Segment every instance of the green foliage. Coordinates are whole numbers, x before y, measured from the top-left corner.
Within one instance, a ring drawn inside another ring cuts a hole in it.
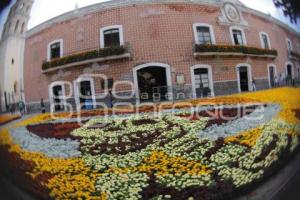
[[[42,69],[45,70],[50,69],[55,67],[64,65],[76,62],[78,62],[91,59],[102,58],[110,56],[119,55],[123,54],[127,52],[127,49],[123,46],[115,46],[113,47],[109,47],[82,53],[78,54],[76,54],[60,58],[51,60],[52,61],[47,61],[43,62]]]
[[[210,52],[227,53],[239,53],[257,55],[271,55],[276,56],[278,55],[277,50],[271,49],[265,49],[253,47],[236,45],[195,45],[195,52],[200,53]]]

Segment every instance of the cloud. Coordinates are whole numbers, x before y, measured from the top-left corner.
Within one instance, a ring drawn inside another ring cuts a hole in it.
[[[31,18],[28,25],[29,29],[34,27],[54,17],[73,10],[77,4],[79,8],[98,3],[107,1],[109,0],[57,0],[38,0],[37,2],[36,0],[32,8],[31,14]]]

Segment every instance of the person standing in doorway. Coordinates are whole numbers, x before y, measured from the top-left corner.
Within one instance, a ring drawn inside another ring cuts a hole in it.
[[[279,83],[278,78],[276,74],[275,78],[274,83],[275,81],[275,87],[278,87],[279,85],[278,81]]]
[[[43,98],[41,98],[41,104],[40,102],[41,106],[41,112],[44,113],[46,112],[45,104],[44,103]]]
[[[254,78],[252,81],[252,91],[256,91],[257,89],[256,88],[256,84]]]
[[[21,99],[18,104],[18,106],[21,116],[25,114],[25,105],[23,101]]]
[[[114,98],[111,90],[109,90],[108,95],[108,103],[110,108],[113,108],[113,102]]]

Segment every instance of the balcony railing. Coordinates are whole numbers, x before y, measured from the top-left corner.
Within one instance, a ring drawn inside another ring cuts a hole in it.
[[[129,58],[131,57],[128,46],[114,46],[116,47],[111,47],[103,48],[95,50],[79,53],[51,60],[52,61],[47,61],[43,62],[42,69],[43,73],[54,71],[60,69],[65,68],[82,65],[95,62],[102,62],[111,60],[115,60]]]
[[[289,57],[291,60],[295,60],[300,61],[300,53],[299,53],[295,51],[290,51],[289,53]]]
[[[278,54],[277,50],[273,49],[265,49],[254,47],[247,46],[233,45],[202,45],[196,44],[194,47],[194,57],[198,57],[215,56],[246,56],[257,57],[270,58],[274,59],[276,58]]]

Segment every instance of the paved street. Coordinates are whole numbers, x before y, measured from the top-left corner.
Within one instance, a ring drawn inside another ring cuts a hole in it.
[[[296,200],[300,199],[300,165],[298,170],[296,174],[292,178],[284,187],[272,200]]]

